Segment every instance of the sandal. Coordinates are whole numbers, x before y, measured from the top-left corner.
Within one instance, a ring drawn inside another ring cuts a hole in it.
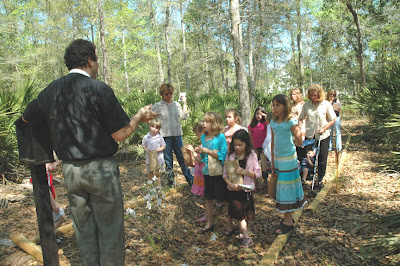
[[[223,234],[224,234],[224,236],[230,237],[231,236],[235,233],[236,229],[234,228],[233,227],[231,231],[226,230]]]
[[[205,234],[207,232],[213,231],[214,227],[213,224],[211,227],[207,228],[205,227],[199,230],[198,233],[199,234]]]
[[[251,238],[244,238],[244,239],[240,247],[243,248],[247,248],[252,246],[253,244],[253,242]]]
[[[284,219],[281,219],[279,226],[281,226],[283,223]],[[293,224],[294,225],[295,224],[295,220],[293,219],[292,218]]]
[[[294,224],[293,224],[290,226],[282,223],[276,233],[279,235],[285,234],[293,230],[294,228]]]

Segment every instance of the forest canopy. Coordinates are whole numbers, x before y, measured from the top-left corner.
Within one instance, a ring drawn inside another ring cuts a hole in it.
[[[383,141],[392,145],[400,164],[398,140],[400,125],[400,84],[398,75],[400,67],[400,3],[393,0],[306,0],[276,1],[254,0],[243,1],[233,0],[228,1],[216,0],[201,1],[143,0],[132,1],[122,0],[84,0],[80,1],[54,0],[2,0],[0,4],[0,80],[1,84],[0,103],[0,170],[4,168],[11,153],[15,156],[16,144],[13,123],[31,99],[50,82],[68,73],[62,58],[66,47],[73,39],[82,38],[94,42],[97,46],[100,66],[98,78],[111,86],[128,114],[134,114],[141,106],[159,101],[159,95],[155,91],[162,81],[171,82],[178,92],[187,92],[192,117],[183,123],[185,136],[192,138],[191,126],[206,111],[217,111],[223,113],[228,107],[241,109],[246,126],[256,105],[264,105],[268,110],[272,96],[278,92],[285,93],[294,87],[304,90],[311,84],[320,83],[325,90],[334,89],[338,91],[339,97],[348,107],[353,102],[368,117],[376,136],[386,135]],[[131,141],[135,143],[145,131],[144,127],[138,130]]]
[[[236,88],[235,68],[231,36],[230,2],[221,0],[199,1],[142,0],[134,1],[84,0],[80,1],[52,0],[5,0],[0,3],[1,38],[0,55],[0,77],[3,88],[14,88],[17,83],[33,80],[42,87],[51,81],[67,73],[62,57],[67,44],[77,37],[93,41],[97,46],[101,62],[100,79],[105,80],[118,92],[144,91],[156,88],[162,80],[170,79],[179,89],[199,92],[218,91],[222,93]],[[399,59],[399,1],[375,1],[312,0],[272,1],[250,0],[240,2],[243,51],[252,96],[259,90],[265,92],[306,86],[313,83],[321,83],[325,89],[334,88],[343,93],[353,93],[370,80],[371,76]]]

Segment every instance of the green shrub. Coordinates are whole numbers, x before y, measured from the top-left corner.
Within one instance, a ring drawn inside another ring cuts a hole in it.
[[[398,64],[390,67],[375,76],[370,86],[361,89],[357,95],[355,101],[359,109],[367,116],[371,129],[375,131],[375,136],[385,136],[385,138],[380,138],[384,143],[390,145],[396,157],[391,163],[393,167],[399,167],[400,158],[399,153],[399,144],[398,140],[400,136],[400,64]]]
[[[21,83],[18,87],[11,89],[1,88],[0,91],[0,163],[0,174],[9,171],[10,166],[9,162],[13,162],[17,160],[18,156],[16,135],[15,131],[14,122],[19,118],[29,102],[37,96],[38,89],[34,82],[26,81],[25,83]]]

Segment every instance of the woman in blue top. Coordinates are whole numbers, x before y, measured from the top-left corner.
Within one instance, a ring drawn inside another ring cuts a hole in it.
[[[272,175],[277,175],[276,200],[276,209],[280,212],[284,213],[284,219],[282,220],[279,228],[276,232],[279,234],[285,234],[294,228],[294,221],[292,217],[292,212],[297,209],[302,208],[306,202],[301,182],[297,161],[296,146],[301,145],[302,141],[301,131],[297,121],[292,118],[290,101],[288,97],[282,94],[278,94],[273,99],[272,103],[273,117],[271,123],[272,134],[271,150],[273,150],[272,157]],[[293,142],[293,136],[295,142]]]
[[[204,166],[202,170],[204,177],[204,196],[206,200],[206,209],[207,223],[205,227],[198,231],[200,235],[213,230],[213,218],[214,200],[220,201],[225,201],[227,206],[228,188],[222,176],[222,171],[220,175],[210,175],[209,168],[209,157],[211,156],[219,160],[219,164],[223,165],[228,151],[227,144],[224,133],[224,125],[222,117],[219,113],[213,112],[209,112],[204,115],[204,132],[206,133],[201,136],[202,147],[198,147],[194,150],[199,153],[200,153]]]

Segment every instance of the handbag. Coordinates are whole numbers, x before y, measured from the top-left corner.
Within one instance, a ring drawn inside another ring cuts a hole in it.
[[[217,159],[209,155],[208,156],[208,162],[209,176],[218,176],[222,175],[222,169],[223,171],[222,165],[219,159]],[[215,151],[217,151],[216,149]]]
[[[276,199],[276,191],[278,175],[275,173],[276,174],[271,174],[268,179],[268,193],[271,198]]]
[[[268,161],[266,156],[263,152],[260,154],[261,170],[264,172],[268,171],[267,170],[267,163]]]
[[[149,165],[150,171],[157,171],[159,170],[158,153],[157,151],[153,150],[148,153],[149,159]]]
[[[243,176],[236,173],[236,169],[239,167],[239,163],[238,160],[233,160],[229,161],[225,161],[224,165],[229,179],[233,184],[242,184],[244,183],[244,179]]]
[[[195,159],[196,153],[191,145],[185,144],[181,149],[183,155],[184,161],[186,166],[190,167],[194,167],[195,165]]]

